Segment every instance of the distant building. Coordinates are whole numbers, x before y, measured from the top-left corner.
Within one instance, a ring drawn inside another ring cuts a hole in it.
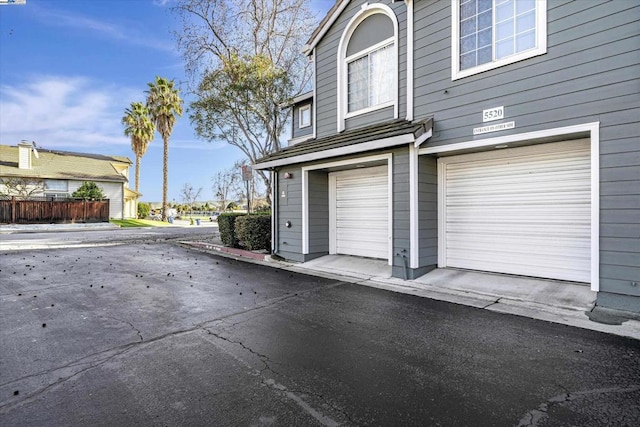
[[[93,181],[98,185],[109,200],[109,216],[116,219],[137,218],[137,204],[141,194],[128,188],[129,172],[132,162],[128,157],[80,153],[52,150],[36,149],[31,143],[23,141],[16,146],[0,145],[0,194],[7,194],[8,190],[5,182],[21,180],[32,186],[32,196],[47,197],[69,197],[86,181]]]

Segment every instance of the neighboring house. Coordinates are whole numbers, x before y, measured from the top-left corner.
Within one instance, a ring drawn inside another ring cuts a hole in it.
[[[272,170],[274,186],[273,251],[288,260],[302,262],[331,253],[386,259],[395,278],[415,278],[440,266],[537,277],[588,284],[597,294],[597,305],[640,312],[640,5],[637,1],[503,0],[415,0],[374,2],[339,0],[311,36],[305,51],[315,66],[314,93],[297,98],[293,113],[294,132],[289,146],[258,161],[254,168]]]
[[[127,218],[137,218],[137,205],[140,194],[128,188],[129,170],[132,164],[131,160],[126,157],[89,154],[39,149],[35,150],[31,143],[23,141],[16,146],[0,145],[0,193],[5,193],[6,189],[3,182],[8,179],[29,180],[29,184],[37,188],[33,196],[58,197],[69,197],[86,181],[93,181],[98,185],[109,200],[110,218],[122,219]]]

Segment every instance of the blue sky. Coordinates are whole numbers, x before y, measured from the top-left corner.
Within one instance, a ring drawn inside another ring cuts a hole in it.
[[[170,31],[179,29],[179,22],[169,9],[173,0],[27,0],[26,5],[0,6],[0,144],[15,145],[21,140],[35,141],[39,148],[125,156],[135,160],[128,138],[124,136],[120,120],[131,101],[144,101],[147,84],[158,75],[172,79],[178,83],[186,81],[183,64]],[[234,161],[244,157],[239,150],[222,142],[208,143],[197,138],[186,114],[178,120],[170,141],[168,200],[180,202],[180,190],[185,182],[203,188],[201,199],[212,200],[211,179],[217,171],[231,167]],[[144,201],[162,201],[162,139],[157,133],[142,161],[140,189]],[[333,4],[334,0],[311,0],[320,20]],[[132,167],[130,187],[134,187]],[[186,105],[190,99],[183,93]]]

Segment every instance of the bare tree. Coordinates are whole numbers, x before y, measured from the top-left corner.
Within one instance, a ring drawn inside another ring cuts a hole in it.
[[[45,185],[44,180],[35,178],[17,177],[15,178],[4,178],[0,179],[0,196],[9,197],[16,197],[22,199],[27,199],[44,193],[45,189]]]
[[[193,211],[193,204],[196,202],[202,191],[202,186],[197,190],[195,190],[191,183],[185,183],[181,190],[181,197],[185,204],[189,207],[190,211]]]
[[[212,188],[215,198],[219,201],[222,211],[226,210],[229,201],[236,198],[240,194],[242,194],[242,180],[239,168],[237,167],[238,161],[231,168],[219,171],[212,178]]]
[[[176,33],[179,48],[185,60],[187,73],[198,99],[190,105],[190,118],[199,136],[207,141],[222,140],[240,149],[251,163],[279,148],[288,112],[282,107],[294,96],[308,90],[312,71],[309,63],[300,52],[311,28],[315,25],[316,21],[308,5],[308,0],[180,0],[173,10],[182,20],[182,30]],[[266,186],[270,187],[269,172],[257,171]]]

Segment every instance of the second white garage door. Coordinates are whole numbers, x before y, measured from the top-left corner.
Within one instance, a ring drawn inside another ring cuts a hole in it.
[[[330,252],[336,254],[343,254],[377,258],[388,259],[390,234],[389,229],[389,190],[387,166],[380,166],[346,171],[334,172],[329,175],[329,181],[332,195],[330,199],[330,220],[331,228],[330,239],[331,245]]]
[[[439,265],[582,282],[590,282],[590,148],[588,140],[579,140],[451,157],[439,159],[441,196],[441,252]]]

